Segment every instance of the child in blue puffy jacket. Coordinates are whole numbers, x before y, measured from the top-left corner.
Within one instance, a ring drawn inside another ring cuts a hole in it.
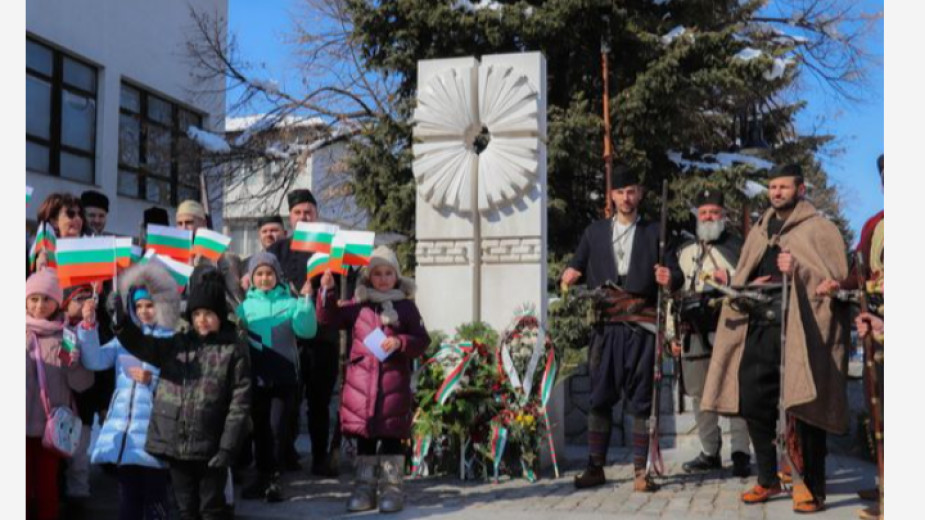
[[[116,386],[106,419],[102,426],[91,454],[91,462],[95,464],[115,464],[118,468],[120,491],[119,520],[137,519],[148,520],[167,518],[167,498],[169,474],[165,463],[144,450],[159,374],[157,367],[141,361],[126,350],[116,337],[101,348],[97,342],[89,341],[82,344],[83,352],[81,360],[86,369],[97,371],[116,369]],[[180,297],[175,284],[168,272],[156,262],[134,266],[119,277],[122,292],[130,297],[129,314],[147,336],[169,337],[174,334]]]
[[[249,499],[261,498],[269,502],[277,502],[283,499],[279,483],[279,472],[288,449],[292,444],[292,418],[297,416],[299,384],[299,356],[295,338],[308,339],[315,337],[317,326],[313,300],[305,295],[312,289],[308,280],[302,289],[303,297],[294,297],[282,280],[280,264],[274,255],[259,251],[249,259],[247,276],[251,283],[245,299],[236,310],[240,327],[247,332],[251,362],[253,435],[258,476],[254,482],[242,490],[242,498]]]

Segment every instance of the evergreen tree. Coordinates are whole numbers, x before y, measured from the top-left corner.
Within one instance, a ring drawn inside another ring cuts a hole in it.
[[[762,183],[761,163],[741,154],[727,155],[743,145],[743,130],[750,130],[770,144],[763,157],[775,163],[798,161],[810,172],[811,197],[848,232],[840,215],[837,198],[813,154],[830,139],[825,136],[799,136],[793,129],[794,116],[804,105],[787,99],[804,62],[795,52],[806,41],[804,36],[783,33],[766,23],[755,22],[764,1],[696,0],[681,2],[642,0],[457,1],[407,0],[377,2],[346,0],[346,9],[353,22],[352,37],[362,50],[364,65],[381,74],[397,78],[394,114],[376,120],[353,145],[356,195],[373,212],[376,229],[398,231],[413,236],[414,184],[411,169],[412,126],[408,124],[415,100],[417,60],[540,50],[547,57],[548,121],[549,251],[554,260],[573,250],[584,226],[600,216],[604,204],[601,45],[609,46],[612,136],[617,157],[644,171],[649,200],[645,211],[654,217],[661,180],[670,181],[671,218],[675,225],[689,225],[694,192],[707,185],[726,191],[733,224],[742,222],[741,210],[747,179]],[[767,205],[759,199],[750,204],[753,211]]]

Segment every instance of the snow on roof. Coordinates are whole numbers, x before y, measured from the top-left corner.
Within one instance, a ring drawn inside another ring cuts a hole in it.
[[[261,130],[271,126],[284,127],[305,127],[322,126],[326,123],[320,118],[316,117],[307,117],[288,115],[281,118],[277,116],[265,114],[254,114],[254,115],[231,117],[225,119],[225,132],[241,132],[246,130],[258,123],[265,126]]]
[[[749,61],[758,57],[762,56],[762,51],[750,47],[746,47],[733,57],[745,61]]]
[[[217,153],[227,153],[231,151],[230,146],[224,138],[218,135],[201,129],[191,125],[187,131],[187,136],[204,149],[210,152]]]
[[[676,39],[680,37],[685,34],[686,28],[679,25],[666,34],[660,38],[661,43],[666,46],[670,44]]]

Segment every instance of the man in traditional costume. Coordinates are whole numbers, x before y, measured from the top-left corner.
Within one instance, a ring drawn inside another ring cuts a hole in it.
[[[789,284],[784,328],[785,338],[782,345],[781,291],[770,293],[778,296],[774,304],[749,308],[726,303],[722,309],[702,402],[702,409],[745,418],[756,455],[758,484],[741,496],[746,504],[761,503],[782,492],[775,441],[780,395],[793,431],[788,436],[788,452],[802,478],[793,488],[793,510],[806,513],[824,510],[826,433],[843,434],[848,430],[846,387],[846,348],[849,336],[847,307],[827,296],[829,280],[844,280],[848,272],[844,242],[838,228],[803,198],[806,190],[799,165],[787,165],[770,171],[768,193],[771,206],[748,233],[731,286],[757,288],[786,279]],[[785,350],[784,374],[780,373],[781,347]]]
[[[588,416],[589,463],[585,472],[575,478],[576,489],[597,486],[605,483],[604,467],[611,434],[613,406],[623,397],[625,410],[633,416],[632,447],[636,491],[651,492],[658,488],[645,474],[648,446],[647,420],[651,407],[655,341],[654,328],[655,315],[654,306],[657,296],[656,271],[659,249],[659,223],[641,219],[638,209],[644,195],[637,173],[625,165],[619,164],[613,169],[611,196],[617,210],[614,218],[595,221],[585,230],[577,250],[562,278],[563,285],[569,286],[583,280],[589,288],[606,288],[608,301],[599,310],[599,319],[592,337],[589,352],[589,368],[591,380],[591,405]],[[648,330],[641,324],[649,324]]]
[[[668,335],[671,339],[673,355],[680,357],[682,387],[685,394],[692,397],[695,422],[702,449],[698,456],[681,466],[688,473],[722,469],[721,449],[722,437],[718,413],[701,410],[701,399],[712,352],[712,345],[719,316],[719,306],[711,305],[709,299],[720,297],[720,293],[707,283],[726,285],[734,274],[743,240],[727,231],[723,192],[707,188],[699,193],[695,202],[697,213],[696,237],[681,244],[674,252],[683,282],[681,290],[670,302],[669,316],[677,316],[678,320],[669,320]],[[747,426],[742,418],[732,416],[729,420],[732,447],[733,476],[748,477],[750,473],[750,452]]]

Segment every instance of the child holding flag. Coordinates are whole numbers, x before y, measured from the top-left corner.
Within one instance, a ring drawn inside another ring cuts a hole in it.
[[[251,391],[249,358],[246,349],[229,317],[221,275],[212,266],[200,266],[193,272],[186,312],[190,328],[186,333],[165,338],[146,335],[126,314],[121,292],[115,299],[113,326],[119,341],[130,353],[161,370],[145,444],[145,452],[167,461],[181,518],[230,518],[233,512],[232,497],[228,494],[230,478],[229,466],[249,431]]]
[[[168,474],[165,463],[144,450],[159,377],[159,369],[134,357],[116,339],[101,347],[97,342],[89,341],[83,345],[82,362],[86,368],[96,371],[111,370],[115,367],[116,385],[111,407],[94,446],[91,459],[94,464],[113,464],[117,466],[120,494],[119,519],[152,520],[166,518]],[[119,277],[122,291],[130,296],[129,317],[148,335],[159,337],[171,337],[174,333],[180,297],[173,279],[158,261],[132,266]]]
[[[404,470],[404,454],[403,441],[410,438],[412,417],[411,360],[422,356],[430,341],[419,312],[412,299],[416,287],[413,280],[401,276],[397,256],[388,247],[380,246],[374,250],[358,281],[354,302],[340,307],[334,291],[335,281],[330,269],[322,275],[318,301],[318,317],[321,324],[343,329],[352,328],[352,342],[340,404],[341,432],[357,439],[358,450],[356,483],[347,505],[349,511],[363,511],[377,508],[377,486],[379,512],[395,512],[403,509],[402,481]]]
[[[73,402],[72,391],[84,391],[93,384],[93,374],[82,367],[79,362],[80,353],[71,339],[64,345],[65,316],[61,310],[63,295],[54,270],[44,269],[30,276],[26,283],[26,465],[27,519],[58,519],[58,463],[61,456],[44,446],[42,441],[49,409],[71,406]],[[83,314],[84,322],[78,329],[78,339],[95,329],[95,314],[89,304]]]
[[[253,397],[251,412],[253,422],[256,463],[259,474],[256,481],[241,491],[244,499],[262,498],[269,502],[280,502],[282,498],[279,482],[279,472],[292,441],[291,436],[292,430],[291,419],[297,416],[299,385],[299,356],[295,338],[310,339],[315,336],[317,329],[314,306],[310,297],[311,285],[308,279],[301,290],[302,298],[294,297],[283,283],[280,264],[274,255],[264,252],[257,252],[249,259],[247,277],[251,283],[245,299],[236,311],[240,327],[246,329],[250,350]]]

